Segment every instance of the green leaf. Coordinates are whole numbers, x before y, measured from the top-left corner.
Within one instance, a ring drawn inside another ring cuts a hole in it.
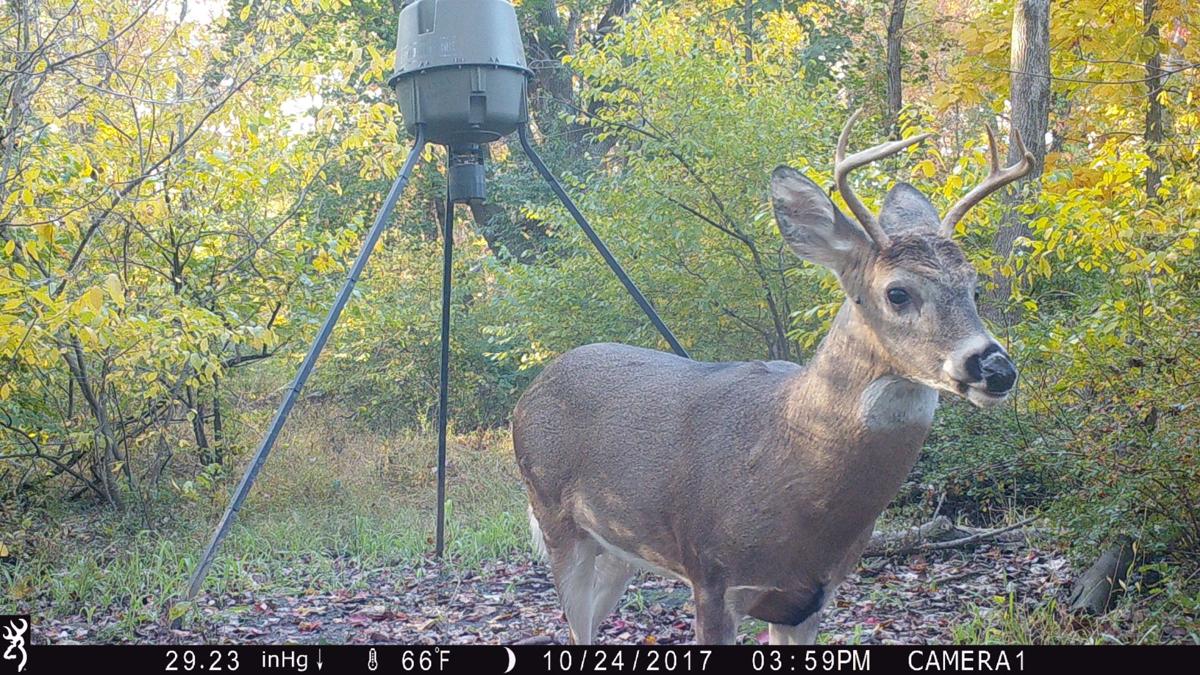
[[[192,609],[192,602],[188,601],[183,601],[173,604],[168,611],[168,622],[173,622],[181,618]]]

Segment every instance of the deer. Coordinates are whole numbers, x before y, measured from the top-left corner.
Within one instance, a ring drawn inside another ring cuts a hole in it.
[[[705,363],[650,349],[608,342],[572,348],[548,364],[522,394],[511,417],[514,452],[525,485],[534,550],[547,558],[573,644],[589,644],[639,569],[682,579],[693,591],[695,637],[700,644],[734,644],[740,620],[748,616],[768,623],[770,644],[812,644],[816,639],[822,612],[858,561],[883,510],[897,494],[930,431],[940,392],[956,395],[983,409],[1002,403],[1013,389],[1018,375],[1010,356],[983,324],[977,311],[977,273],[952,237],[960,220],[977,202],[1030,172],[1032,158],[1014,127],[1011,139],[1022,159],[1002,168],[993,131],[988,127],[990,174],[942,216],[914,186],[900,181],[886,195],[877,218],[854,193],[848,179],[853,171],[932,137],[931,133],[889,142],[845,156],[860,110],[849,117],[837,139],[833,181],[857,222],[849,220],[817,183],[785,164],[771,172],[770,199],[782,240],[800,259],[831,269],[846,298],[806,366],[786,361]]]

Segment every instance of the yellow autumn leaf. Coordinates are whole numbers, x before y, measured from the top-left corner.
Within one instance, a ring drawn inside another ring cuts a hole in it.
[[[111,299],[120,307],[124,307],[125,301],[123,286],[119,277],[115,274],[110,274],[105,278],[104,287]]]
[[[103,305],[103,292],[100,287],[92,287],[86,292],[84,294],[82,298],[85,305],[94,311],[99,311]]]
[[[324,273],[333,267],[333,259],[326,251],[322,250],[313,260],[313,266],[319,273]]]

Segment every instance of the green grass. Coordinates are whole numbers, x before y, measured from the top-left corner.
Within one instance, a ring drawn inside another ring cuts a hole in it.
[[[991,606],[977,606],[972,609],[970,616],[953,628],[953,643],[968,645],[1013,644],[1160,644],[1167,642],[1195,645],[1199,640],[1194,628],[1180,628],[1189,624],[1185,610],[1177,605],[1183,595],[1176,595],[1161,602],[1148,602],[1145,597],[1128,596],[1103,618],[1071,614],[1055,600],[1051,599],[1032,607],[1023,606],[1011,596],[993,598]],[[1177,633],[1169,637],[1164,631]]]
[[[995,607],[978,606],[974,607],[969,618],[953,627],[953,642],[957,644],[985,645],[990,644],[1059,644],[1079,641],[1069,639],[1059,622],[1057,603],[1053,600],[1029,609],[1015,602],[1011,596],[995,598]]]
[[[297,409],[210,570],[204,589],[216,593],[248,591],[297,592],[346,581],[345,567],[367,570],[415,560],[432,552],[436,509],[435,439],[424,433],[384,436],[345,424],[330,406]],[[249,457],[239,457],[211,493],[169,494],[155,504],[154,529],[147,529],[137,516],[98,509],[91,505],[46,507],[33,513],[22,540],[10,546],[16,554],[0,567],[0,613],[35,610],[44,619],[78,615],[117,619],[98,636],[128,634],[137,626],[162,619],[184,592],[188,577]],[[529,550],[524,494],[506,434],[493,432],[453,436],[448,451],[447,555],[455,566],[470,569],[487,560]],[[243,442],[256,437],[256,429],[245,429]]]

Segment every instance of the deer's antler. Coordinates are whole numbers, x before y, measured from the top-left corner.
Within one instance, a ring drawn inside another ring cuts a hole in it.
[[[946,236],[952,236],[956,225],[971,208],[992,193],[1028,174],[1033,168],[1033,155],[1026,148],[1017,127],[1012,128],[1013,142],[1023,157],[1018,163],[1001,169],[994,132],[990,124],[986,128],[988,137],[991,169],[988,176],[954,205],[946,214],[941,223],[942,233]]]
[[[888,142],[845,156],[850,134],[862,111],[860,108],[854,112],[847,121],[840,134],[835,155],[834,178],[839,191],[848,206],[871,238],[881,248],[886,248],[890,243],[890,238],[879,225],[875,217],[859,199],[849,185],[848,178],[851,171],[883,158],[893,155],[906,148],[930,138],[934,135],[928,133],[901,140]]]

